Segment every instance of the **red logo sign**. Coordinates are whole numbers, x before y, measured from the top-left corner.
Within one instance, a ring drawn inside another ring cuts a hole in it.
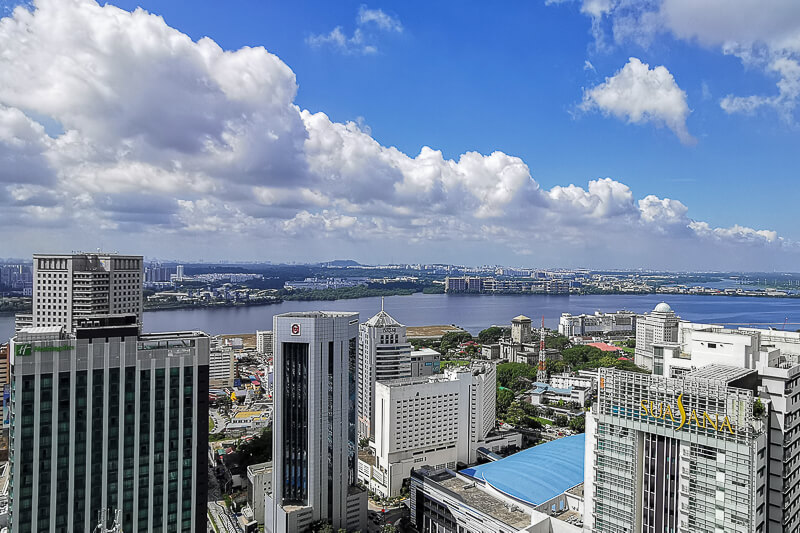
[[[295,323],[291,325],[291,335],[295,336],[300,335],[300,324]]]

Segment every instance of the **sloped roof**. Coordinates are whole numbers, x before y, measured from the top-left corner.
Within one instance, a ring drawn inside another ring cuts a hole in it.
[[[520,315],[513,318],[512,321],[530,321],[532,320],[528,317],[523,315]]]
[[[372,327],[400,326],[403,326],[387,313],[382,310],[365,322],[366,325]]]

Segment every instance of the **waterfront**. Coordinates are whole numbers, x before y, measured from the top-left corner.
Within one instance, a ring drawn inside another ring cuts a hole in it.
[[[515,315],[524,314],[537,321],[544,315],[546,327],[555,328],[562,311],[576,314],[625,309],[640,313],[650,311],[660,301],[667,301],[681,318],[692,321],[701,322],[748,324],[769,323],[780,329],[786,317],[790,324],[800,322],[800,299],[744,297],[676,295],[596,295],[574,296],[522,295],[457,295],[416,293],[410,296],[393,296],[385,298],[385,310],[401,322],[413,326],[441,324],[456,324],[475,334],[485,327],[495,324],[506,325]],[[144,312],[144,330],[148,332],[198,329],[212,334],[231,333],[251,333],[259,329],[271,329],[273,315],[293,311],[326,310],[359,312],[363,321],[380,310],[380,297],[347,300],[325,301],[288,301],[272,305],[212,309],[208,308]],[[6,339],[13,334],[13,316],[1,316],[0,321],[0,339]],[[787,329],[799,329],[799,325],[787,325]]]

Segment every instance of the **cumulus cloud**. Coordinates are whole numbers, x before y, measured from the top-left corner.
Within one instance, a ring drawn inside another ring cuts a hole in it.
[[[649,123],[668,127],[686,145],[695,141],[688,131],[686,121],[690,112],[686,99],[686,93],[680,89],[671,73],[663,65],[650,69],[648,64],[642,62],[637,58],[631,57],[626,65],[612,76],[606,78],[605,82],[584,91],[581,109],[585,111],[595,110],[635,124]]]
[[[763,109],[771,109],[788,122],[794,122],[800,91],[800,3],[795,0],[775,0],[768,3],[757,0],[576,0],[581,2],[581,12],[590,17],[592,30],[598,48],[606,48],[609,32],[615,44],[634,43],[647,48],[658,35],[669,34],[679,39],[718,49],[723,53],[738,56],[745,66],[760,69],[767,75],[778,79],[776,93],[745,96],[730,94],[719,101],[722,109],[729,113],[753,114]],[[551,1],[547,3],[560,3],[567,0]]]
[[[346,35],[342,26],[336,26],[330,32],[321,34],[313,34],[307,37],[306,42],[313,47],[329,46],[342,53],[368,55],[377,53],[378,49],[375,43],[377,39],[375,32],[388,32],[403,33],[403,27],[399,19],[390,15],[379,9],[370,9],[361,4],[356,17],[356,27],[351,36]]]
[[[467,152],[451,159],[435,148],[423,147],[416,156],[376,142],[362,121],[342,123],[295,105],[297,82],[291,68],[262,47],[226,51],[209,39],[193,40],[142,9],[129,12],[88,0],[37,0],[34,9],[19,8],[0,21],[0,218],[9,235],[3,252],[22,256],[41,249],[87,248],[87,239],[149,254],[195,253],[212,248],[217,256],[316,260],[324,253],[353,253],[374,261],[395,253],[429,259],[510,262],[520,256],[550,250],[547,262],[607,260],[605,249],[622,243],[642,253],[661,253],[663,238],[677,239],[675,246],[703,247],[709,261],[718,259],[714,246],[736,246],[738,250],[783,251],[795,246],[773,232],[738,226],[722,228],[690,218],[686,206],[677,200],[646,196],[639,201],[627,184],[605,176],[584,184],[541,188],[526,161],[502,152]],[[657,122],[685,135],[685,115],[666,104],[645,104],[643,95],[655,93],[674,106],[686,100],[670,75],[632,61],[622,72],[588,93],[586,106],[634,122]],[[363,25],[387,31],[401,32],[399,21],[363,7],[358,13]],[[637,108],[626,107],[622,97],[639,102]],[[45,130],[44,123],[61,126]]]

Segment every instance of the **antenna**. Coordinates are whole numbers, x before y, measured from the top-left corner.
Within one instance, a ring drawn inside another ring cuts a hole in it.
[[[540,382],[547,383],[546,360],[545,335],[544,320],[544,316],[543,315],[542,318],[540,333],[540,347],[536,379]]]
[[[381,310],[383,313],[384,309],[384,296],[381,296]]]

